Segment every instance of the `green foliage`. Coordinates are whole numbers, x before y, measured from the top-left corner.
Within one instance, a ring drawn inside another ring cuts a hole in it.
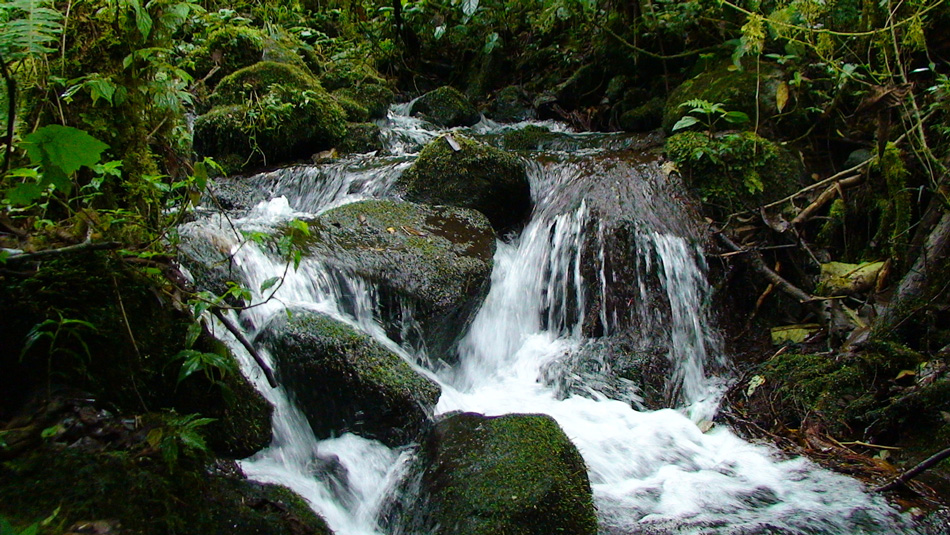
[[[200,418],[198,414],[179,415],[171,411],[163,417],[163,425],[151,429],[146,438],[148,444],[159,450],[169,469],[174,469],[182,455],[201,458],[211,453],[200,429],[216,420],[209,418]]]
[[[0,54],[5,62],[17,61],[30,57],[40,57],[55,50],[50,45],[57,42],[62,31],[62,14],[56,9],[51,0],[8,0],[0,4]]]
[[[693,99],[679,104],[680,108],[690,108],[688,113],[698,115],[702,118],[691,115],[684,116],[673,125],[672,131],[684,129],[702,123],[712,138],[717,123],[721,120],[733,125],[741,125],[749,122],[749,118],[746,113],[739,111],[727,111],[721,103],[714,103],[701,99]]]
[[[48,125],[24,137],[22,144],[29,156],[32,164],[40,167],[41,171],[38,182],[33,184],[28,183],[8,193],[28,202],[35,200],[43,190],[50,186],[68,196],[72,188],[70,177],[82,167],[92,167],[99,162],[102,153],[108,146],[85,132],[75,128],[56,125]],[[22,188],[29,188],[30,192],[24,192]],[[35,195],[30,199],[30,193]]]
[[[50,318],[36,324],[28,333],[21,352],[21,360],[39,341],[46,340],[48,344],[47,354],[51,360],[56,355],[61,354],[81,360],[93,358],[85,339],[86,335],[96,333],[98,330],[96,326],[90,322],[78,319],[64,317],[58,310],[56,319]],[[78,344],[84,350],[84,355],[79,354],[70,347],[74,344]]]

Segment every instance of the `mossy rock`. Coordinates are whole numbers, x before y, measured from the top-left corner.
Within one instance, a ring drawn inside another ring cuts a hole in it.
[[[342,322],[320,313],[304,309],[291,309],[288,314],[278,314],[266,327],[258,340],[274,354],[280,380],[293,394],[317,437],[326,438],[348,432],[379,440],[390,446],[399,446],[410,442],[423,427],[441,392],[436,383],[414,371],[409,364],[367,335]]]
[[[486,113],[493,120],[507,123],[524,121],[536,118],[536,114],[531,104],[531,100],[523,89],[518,86],[507,86],[496,93],[493,98]]]
[[[799,159],[778,144],[751,132],[725,133],[713,136],[702,132],[682,132],[666,138],[665,149],[670,159],[676,163],[688,184],[697,189],[701,199],[709,206],[727,213],[746,207],[757,206],[783,197],[798,190],[803,172],[803,167]]]
[[[385,118],[389,108],[395,99],[394,92],[384,85],[364,83],[356,86],[342,88],[334,91],[334,94],[350,99],[366,109],[369,114],[369,118],[374,119]]]
[[[382,318],[391,337],[405,345],[424,346],[430,358],[451,360],[455,344],[486,295],[490,279],[496,237],[484,216],[476,211],[442,206],[434,207],[394,201],[373,200],[349,204],[324,213],[310,224],[311,235],[304,246],[326,264],[342,271],[355,274],[378,285],[381,292]],[[402,334],[402,327],[409,319],[417,322],[420,330]],[[403,300],[414,307],[413,318],[404,317]]]
[[[356,101],[349,98],[338,91],[332,95],[337,104],[344,110],[347,122],[360,123],[368,121],[369,117],[369,112],[366,107],[363,106]]]
[[[621,129],[628,132],[643,132],[653,130],[659,128],[662,122],[664,110],[664,100],[658,97],[652,99],[641,105],[627,111],[621,114],[618,120]]]
[[[425,146],[414,163],[398,180],[397,187],[403,190],[406,199],[415,202],[462,207],[477,210],[485,214],[499,234],[520,226],[527,218],[531,209],[530,187],[523,163],[515,156],[504,151],[462,136],[453,136],[461,149],[456,152],[444,137],[437,138]]]
[[[212,97],[223,103],[196,119],[194,129],[194,149],[198,154],[232,162],[242,162],[239,168],[263,164],[272,165],[306,158],[316,152],[331,148],[341,141],[346,131],[344,110],[314,79],[299,69],[289,65],[263,62],[236,72],[222,80]],[[226,169],[231,173],[240,169]]]
[[[776,67],[763,63],[760,69],[735,69],[731,62],[719,64],[691,79],[686,81],[674,90],[667,99],[663,115],[662,126],[667,133],[671,132],[675,123],[687,113],[688,108],[679,106],[688,100],[699,99],[721,104],[725,110],[745,112],[751,119],[759,115],[765,119],[776,114],[776,91],[783,79],[783,72]],[[758,97],[758,110],[755,104]]]
[[[261,96],[269,93],[273,86],[278,85],[296,91],[320,91],[325,92],[317,79],[298,66],[268,61],[262,61],[238,70],[222,79],[215,89],[211,97],[214,105],[228,105],[245,104],[253,100],[255,96]]]
[[[548,128],[536,125],[528,125],[523,128],[508,131],[503,134],[502,139],[502,146],[507,150],[529,151],[538,150],[542,150],[546,146],[552,144],[558,139],[557,134],[551,132]]]
[[[343,140],[339,146],[340,151],[344,153],[365,153],[382,150],[383,146],[381,136],[381,131],[379,126],[373,123],[347,123],[347,132]]]
[[[387,82],[373,66],[363,61],[347,59],[340,59],[327,64],[324,71],[319,77],[322,85],[330,91],[334,91],[343,88],[370,86],[388,86]]]
[[[568,533],[574,535],[597,534],[597,523],[585,463],[577,450],[551,416],[535,414],[513,414],[497,417],[488,417],[473,413],[455,413],[440,420],[422,442],[417,469],[421,471],[420,494],[396,522],[409,533],[484,535],[548,535],[554,533]]]
[[[190,533],[251,535],[332,535],[324,520],[310,510],[303,499],[284,487],[247,481],[239,475],[208,475],[203,467],[183,465],[171,469],[158,459],[143,457],[122,451],[84,452],[77,448],[60,449],[44,446],[23,457],[0,464],[0,515],[16,523],[26,524],[42,520],[57,511],[50,532],[61,533],[74,523],[96,521],[121,524],[122,532],[155,535]]]
[[[195,63],[194,72],[196,79],[206,78],[205,82],[209,87],[213,87],[223,78],[242,68],[250,66],[262,60],[264,52],[265,35],[259,30],[245,26],[226,26],[211,33],[203,46],[195,50],[192,54]],[[219,69],[212,75],[211,70],[216,67]]]
[[[212,446],[222,455],[238,457],[258,451],[270,441],[270,406],[239,372],[227,375],[224,382],[227,391],[198,372],[179,383],[180,351],[189,347],[186,342],[192,321],[190,316],[176,309],[164,296],[159,285],[105,253],[87,253],[43,262],[33,276],[0,284],[0,312],[6,320],[0,326],[0,365],[6,372],[0,375],[0,388],[5,393],[0,413],[17,410],[32,392],[54,383],[80,389],[125,411],[171,408],[184,412],[198,412],[218,418]],[[223,346],[204,332],[190,348],[202,352],[217,352],[230,359],[235,370],[238,366]],[[27,349],[23,348],[32,329],[50,333],[60,330],[53,347],[48,342],[52,337],[42,336]]]
[[[427,93],[417,99],[413,104],[410,111],[410,115],[419,117],[436,125],[444,127],[471,126],[477,123],[480,119],[480,115],[476,109],[460,91],[449,86],[444,86]]]

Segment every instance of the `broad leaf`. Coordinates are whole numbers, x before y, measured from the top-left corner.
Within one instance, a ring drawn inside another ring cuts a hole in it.
[[[80,129],[58,125],[48,125],[24,137],[23,144],[33,164],[40,164],[43,170],[43,179],[40,184],[52,184],[67,194],[71,186],[69,176],[83,166],[92,167],[99,162],[101,155],[109,146]]]
[[[260,287],[260,294],[274,286],[278,282],[279,282],[281,278],[276,276],[263,281]]]
[[[692,116],[684,116],[678,121],[673,125],[672,131],[675,131],[689,127],[699,123],[700,121],[696,118]]]
[[[789,95],[789,88],[787,83],[783,81],[777,86],[776,91],[776,106],[778,111],[781,112],[783,111],[788,101]]]
[[[33,203],[41,197],[44,190],[38,183],[25,183],[12,188],[7,191],[6,196],[10,203],[16,206],[25,206]]]
[[[743,124],[749,122],[750,118],[746,113],[738,111],[730,111],[723,114],[723,119],[727,122],[731,124]]]

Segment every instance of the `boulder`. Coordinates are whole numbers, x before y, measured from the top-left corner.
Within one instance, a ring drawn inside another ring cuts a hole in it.
[[[505,123],[524,121],[536,118],[536,114],[531,104],[531,100],[522,88],[518,86],[509,86],[502,89],[495,94],[489,106],[487,113],[491,119]]]
[[[347,132],[339,146],[339,150],[343,153],[365,153],[382,150],[383,146],[380,127],[373,123],[363,122],[365,123],[347,123]]]
[[[661,126],[664,110],[664,101],[660,98],[656,97],[641,105],[637,106],[622,113],[618,120],[621,129],[628,132],[643,132],[656,129]]]
[[[437,535],[537,534],[568,533],[574,535],[597,534],[597,522],[585,464],[577,449],[551,417],[537,414],[513,414],[497,417],[488,417],[474,413],[457,413],[442,418],[427,435],[421,446],[416,466],[419,491],[415,501],[390,517],[407,533],[429,533]]]
[[[334,91],[334,95],[338,95],[342,97],[347,98],[365,108],[371,119],[377,119],[386,117],[387,112],[395,97],[394,93],[385,85],[374,83],[365,83],[343,88]]]
[[[461,92],[449,86],[444,86],[427,93],[417,99],[413,104],[410,111],[410,115],[419,117],[436,125],[444,127],[471,126],[477,123],[480,119],[480,114]]]
[[[454,206],[478,210],[487,216],[496,232],[502,234],[519,226],[527,219],[531,209],[531,192],[524,165],[517,157],[504,151],[456,134],[453,138],[460,150],[455,150],[447,137],[437,138],[425,146],[412,166],[401,175],[397,184],[407,200],[429,204]]]
[[[346,432],[352,432],[368,438],[373,438],[393,447],[405,444],[412,440],[424,425],[441,392],[437,384],[413,370],[408,363],[367,335],[342,322],[320,313],[304,309],[291,309],[288,314],[278,314],[264,329],[258,340],[273,354],[279,379],[295,397],[317,437],[326,438]]]
[[[391,337],[405,345],[425,345],[431,358],[451,360],[453,346],[477,310],[488,291],[496,238],[484,216],[475,211],[449,207],[434,207],[394,201],[373,200],[349,204],[329,211],[310,223],[310,235],[305,246],[326,265],[361,277],[378,285],[381,292],[382,316]],[[414,321],[419,324],[422,340],[406,339],[419,334],[404,331],[403,326]],[[414,309],[412,317],[407,317],[404,302]]]
[[[306,158],[316,152],[333,147],[342,139],[346,131],[345,122],[346,114],[334,98],[327,93],[314,78],[298,67],[292,65],[270,62],[261,62],[252,66],[241,69],[223,79],[218,85],[211,97],[216,106],[195,120],[194,133],[194,149],[200,155],[213,157],[225,163],[228,172],[238,171],[248,165],[275,164]]]

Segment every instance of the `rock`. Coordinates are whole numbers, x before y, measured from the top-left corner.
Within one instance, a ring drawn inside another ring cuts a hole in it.
[[[371,119],[385,118],[389,108],[395,98],[394,92],[386,86],[374,83],[364,83],[364,84],[338,89],[334,93],[355,102],[366,109]]]
[[[622,130],[629,132],[643,132],[656,129],[661,126],[663,115],[664,101],[658,97],[652,99],[641,105],[622,113],[619,118],[619,125]]]
[[[444,86],[425,94],[415,101],[410,110],[410,115],[419,117],[439,126],[445,127],[466,126],[472,126],[480,120],[480,114],[461,92],[449,86]]]
[[[686,181],[697,190],[701,200],[713,209],[731,213],[744,208],[756,207],[798,191],[803,173],[803,166],[799,158],[780,145],[752,132],[726,133],[711,136],[704,132],[687,131],[676,134],[666,139],[665,148],[670,159],[675,162]]]
[[[550,131],[548,128],[532,124],[519,129],[507,131],[503,134],[502,141],[502,146],[507,150],[541,150],[553,144],[558,140],[558,135]]]
[[[229,25],[216,30],[209,35],[205,45],[196,50],[193,55],[195,59],[195,67],[194,71],[196,79],[205,79],[205,83],[210,87],[214,86],[224,77],[242,68],[250,66],[260,61],[263,56],[265,35],[259,30],[246,26],[233,26]],[[211,73],[216,66],[218,71]]]
[[[239,372],[228,373],[220,385],[220,369],[208,368],[208,375],[198,372],[179,383],[180,352],[185,349],[222,354],[235,371],[239,366],[215,339],[203,332],[191,346],[186,342],[193,322],[191,316],[176,309],[154,282],[107,253],[88,252],[43,262],[35,274],[0,286],[0,347],[0,367],[8,372],[0,375],[0,413],[17,409],[35,389],[46,389],[51,381],[88,392],[97,399],[127,411],[171,409],[184,413],[198,412],[216,417],[214,447],[221,455],[240,456],[255,452],[270,441],[270,406]],[[61,329],[56,345],[38,343],[23,349],[28,333],[33,329]],[[57,370],[56,378],[48,376],[49,369]]]
[[[56,449],[46,445],[16,460],[15,470],[8,464],[0,465],[0,516],[16,523],[45,518],[57,510],[56,524],[67,526],[83,522],[91,526],[103,523],[89,520],[106,517],[110,525],[121,525],[121,533],[139,533],[145,535],[161,535],[171,533],[225,533],[239,535],[333,535],[324,520],[314,513],[303,499],[285,487],[246,480],[234,464],[227,475],[219,472],[209,474],[203,465],[179,464],[173,471],[159,458],[126,451],[91,453],[72,448]]]
[[[502,234],[523,224],[531,211],[531,192],[524,165],[518,158],[501,150],[462,136],[453,135],[461,150],[455,151],[444,137],[437,138],[424,147],[416,161],[399,179],[397,186],[402,189],[407,200],[430,204],[454,206],[478,210],[487,216],[496,232]]]
[[[404,338],[416,334],[400,332],[409,319],[418,322],[423,342],[431,359],[452,360],[453,346],[477,310],[488,290],[496,238],[484,216],[474,211],[448,207],[431,207],[396,201],[363,201],[342,206],[325,213],[311,223],[311,235],[306,247],[328,265],[371,281],[380,286],[383,319],[392,338],[405,344],[417,345],[418,340]],[[415,311],[412,318],[404,317],[403,303],[409,303]]]
[[[365,153],[382,150],[383,146],[380,134],[380,127],[373,123],[347,123],[347,132],[343,140],[339,146],[340,151],[344,153]]]
[[[270,62],[261,62],[229,75],[220,82],[212,95],[212,101],[218,105],[194,121],[194,149],[201,156],[210,156],[230,164],[227,171],[236,172],[249,165],[274,164],[306,158],[315,152],[334,147],[345,135],[345,112],[314,78],[296,66]]]
[[[491,119],[501,122],[518,122],[536,118],[536,114],[527,95],[521,87],[517,86],[509,86],[502,89],[496,93],[489,106],[487,114]]]
[[[368,336],[341,322],[323,314],[303,309],[292,309],[288,315],[278,314],[264,329],[258,340],[274,354],[280,381],[293,393],[317,437],[326,438],[346,432],[353,432],[365,437],[377,439],[392,447],[409,443],[423,427],[441,392],[437,384],[414,371],[409,364]]]
[[[349,59],[340,59],[327,64],[323,73],[319,75],[322,85],[328,90],[333,91],[343,88],[352,88],[368,86],[386,86],[387,82],[381,75],[369,62]]]
[[[473,413],[456,413],[441,419],[423,440],[417,463],[419,496],[403,510],[392,515],[391,519],[407,533],[458,534],[536,534],[569,533],[573,535],[597,534],[597,523],[585,463],[576,448],[550,416],[535,414],[513,414],[497,417],[488,417]]]
[[[365,122],[369,120],[369,112],[364,106],[346,96],[339,91],[333,93],[333,97],[336,102],[344,111],[348,122],[359,123]]]
[[[725,62],[683,83],[671,93],[666,102],[662,124],[667,133],[671,132],[674,124],[687,113],[688,109],[679,105],[691,99],[702,99],[714,104],[719,102],[726,111],[738,111],[746,113],[751,119],[757,116],[770,117],[777,113],[776,102],[776,90],[784,79],[782,70],[763,62],[760,69],[734,69],[731,62]],[[758,98],[758,111],[756,107],[756,98]]]

